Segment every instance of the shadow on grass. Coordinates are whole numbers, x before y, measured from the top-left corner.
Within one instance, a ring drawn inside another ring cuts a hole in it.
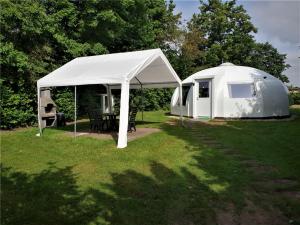
[[[37,174],[29,174],[14,171],[10,168],[2,167],[2,184],[1,201],[2,225],[19,224],[46,225],[54,224],[58,225],[63,224],[126,224],[130,225],[153,224],[214,224],[215,213],[214,208],[218,206],[219,194],[213,191],[193,174],[185,168],[181,168],[180,172],[176,172],[157,162],[150,162],[151,177],[132,170],[127,170],[121,173],[111,173],[112,183],[101,183],[101,189],[91,188],[84,190],[80,190],[76,183],[77,177],[72,171],[72,167],[58,168],[53,165]]]

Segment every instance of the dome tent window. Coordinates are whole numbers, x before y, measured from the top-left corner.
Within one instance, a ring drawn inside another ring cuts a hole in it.
[[[255,96],[256,94],[255,90],[254,85],[253,83],[241,83],[237,84],[230,84],[228,85],[230,98],[251,98]]]
[[[199,98],[208,98],[209,96],[209,82],[207,81],[202,81],[204,82],[199,82]]]

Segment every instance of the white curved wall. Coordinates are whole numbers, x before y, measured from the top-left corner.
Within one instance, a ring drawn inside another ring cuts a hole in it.
[[[183,116],[193,117],[193,105],[192,101],[193,95],[193,87],[191,87],[188,93],[185,106],[183,104],[182,108],[182,112]],[[171,110],[171,114],[176,115],[180,115],[179,97],[179,88],[176,88],[174,91],[174,92],[171,99],[171,104],[170,108]]]
[[[212,117],[235,118],[240,118],[245,117],[250,118],[284,116],[289,115],[289,108],[288,110],[289,103],[285,85],[278,79],[263,71],[248,67],[236,66],[220,66],[201,71],[187,78],[183,83],[194,83],[200,79],[205,79],[209,78],[212,79]],[[256,96],[248,98],[231,98],[229,91],[228,84],[233,84],[235,83],[250,83],[254,84],[256,92]],[[183,115],[193,117],[193,90],[195,86],[192,86],[188,94],[186,106],[183,107]],[[172,97],[171,106],[171,114],[180,115],[180,110],[179,105],[175,105],[179,97],[179,90],[177,87]],[[194,117],[202,116],[196,113]]]

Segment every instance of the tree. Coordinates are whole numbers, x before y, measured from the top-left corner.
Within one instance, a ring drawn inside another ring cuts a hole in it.
[[[199,6],[200,13],[194,15],[189,23],[189,26],[202,32],[204,36],[207,40],[206,45],[201,46],[200,50],[205,51],[205,56],[203,59],[202,63],[210,67],[219,65],[224,61],[230,61],[235,64],[243,64],[245,58],[247,58],[254,44],[254,39],[252,33],[256,33],[258,31],[251,22],[250,17],[242,6],[238,6],[234,0],[223,2],[220,0],[210,0],[206,3],[202,0],[200,8]]]
[[[220,65],[223,62],[231,62],[237,65],[241,65],[252,66],[256,68],[261,69],[279,78],[284,82],[288,82],[287,77],[281,73],[290,66],[285,63],[286,55],[280,53],[273,46],[268,43],[257,43],[252,35],[258,31],[251,22],[251,18],[241,4],[237,5],[235,0],[226,1],[224,2],[220,0],[211,0],[205,1],[201,0],[199,10],[200,10],[199,14],[194,14],[188,25],[188,32],[193,33],[197,36],[201,36],[205,39],[205,43],[201,38],[197,41],[198,49],[202,54],[198,59],[194,60],[193,68],[206,68]]]
[[[285,63],[286,58],[286,54],[280,54],[277,49],[273,47],[270,43],[266,42],[267,43],[256,43],[254,47],[250,53],[250,57],[247,59],[250,60],[246,62],[246,65],[254,67],[260,69],[269,73],[278,78],[282,81],[288,83],[289,81],[287,76],[283,74],[284,70],[290,67],[290,65]]]
[[[34,122],[36,111],[36,81],[50,72],[67,62],[79,56],[95,55],[113,52],[119,52],[160,47],[166,48],[166,42],[173,38],[179,22],[180,14],[173,14],[175,6],[171,0],[168,4],[162,0],[117,0],[113,1],[107,0],[54,0],[50,1],[38,0],[29,0],[25,1],[15,0],[0,0],[1,13],[0,18],[0,25],[1,31],[0,38],[1,44],[0,48],[1,78],[1,85],[11,95],[21,96],[25,94],[32,101],[27,101],[28,114],[32,116],[27,116],[25,120],[20,119],[18,123],[13,123],[13,127],[29,123],[28,118]],[[8,118],[1,114],[2,125],[9,124]],[[1,104],[8,101],[10,95],[4,94]],[[18,108],[19,101],[15,101],[14,107]],[[64,92],[64,97],[70,95]],[[26,106],[21,108],[26,110]]]

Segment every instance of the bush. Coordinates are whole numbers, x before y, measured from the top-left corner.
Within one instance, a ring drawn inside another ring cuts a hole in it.
[[[74,95],[73,91],[69,88],[57,88],[57,89],[53,91],[53,96],[52,94],[53,99],[57,106],[57,112],[63,112],[67,121],[73,121],[74,119],[74,109],[75,111],[74,102]]]
[[[131,103],[130,104],[137,107],[140,112],[143,108],[144,110],[145,111],[149,111],[162,109],[166,110],[169,109],[170,105],[171,98],[173,93],[173,89],[145,89],[141,90],[139,89],[137,90],[132,90],[131,93],[130,99]]]
[[[296,104],[299,105],[300,103],[300,93],[297,93],[293,92],[295,93],[290,93],[289,95],[290,105]]]
[[[27,93],[15,93],[9,88],[1,84],[1,98],[0,102],[1,106],[0,114],[1,120],[0,125],[1,123],[1,128],[6,129],[10,129],[21,126],[25,126],[34,124],[37,120],[37,119],[33,110],[34,101],[29,96]]]

